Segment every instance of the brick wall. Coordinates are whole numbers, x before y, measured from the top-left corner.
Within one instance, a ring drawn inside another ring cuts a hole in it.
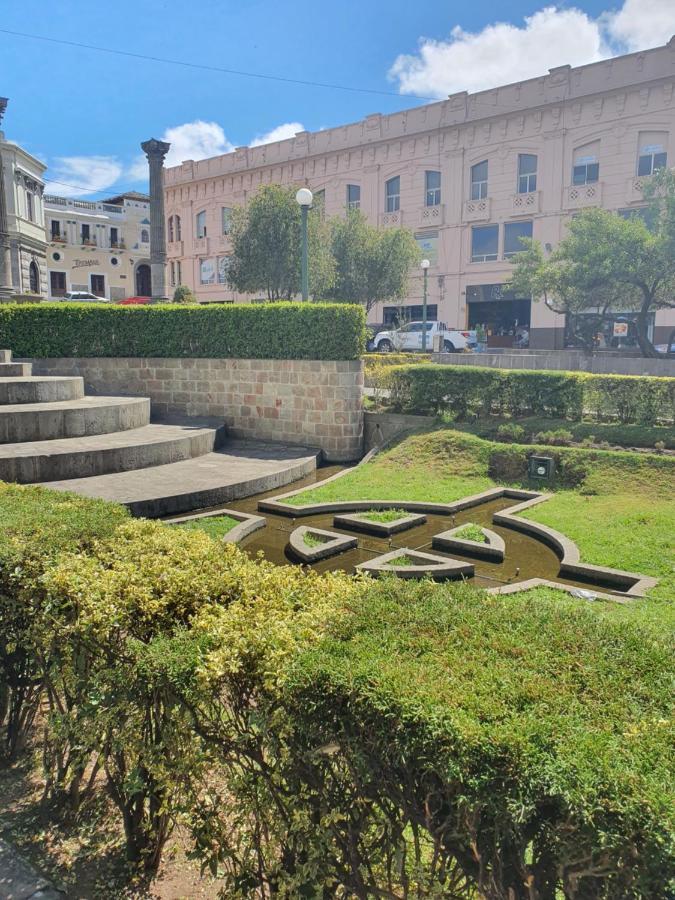
[[[89,393],[146,396],[151,399],[154,417],[162,418],[173,414],[222,417],[232,436],[275,440],[321,448],[329,461],[357,460],[362,454],[363,433],[362,387],[363,373],[361,361],[314,361],[304,360],[113,358],[62,358],[33,360],[34,374],[82,375]]]

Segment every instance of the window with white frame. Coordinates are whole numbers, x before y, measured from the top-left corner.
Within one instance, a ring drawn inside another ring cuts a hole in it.
[[[360,194],[361,190],[360,185],[348,184],[346,191],[347,209],[360,209]]]
[[[488,161],[485,160],[471,167],[471,200],[478,200],[487,198],[488,194]]]
[[[661,169],[667,168],[667,151],[660,145],[642,147],[638,160],[637,172],[638,176],[650,176]]]
[[[441,175],[440,171],[435,171],[427,170],[425,173],[425,206],[430,207],[439,206],[441,202]]]
[[[52,240],[61,238],[61,221],[53,219],[51,221],[51,236]]]
[[[519,154],[518,159],[518,180],[517,191],[519,194],[530,193],[536,191],[537,183],[537,156],[533,154]]]
[[[226,256],[218,257],[217,264],[217,279],[219,284],[228,284],[228,276],[231,258],[227,254]]]
[[[578,186],[595,183],[599,181],[599,141],[592,143],[579,148],[575,151],[572,178],[572,184]]]
[[[498,254],[499,225],[488,225],[486,226],[476,226],[472,227],[472,249],[471,262],[484,262],[497,260]]]
[[[206,211],[202,211],[197,214],[196,219],[196,237],[199,239],[207,237],[206,216]]]
[[[229,235],[231,230],[232,222],[232,208],[226,207],[221,207],[221,213],[222,235]]]
[[[389,213],[399,211],[400,209],[400,176],[397,176],[386,181],[385,186],[385,212]]]
[[[506,223],[504,227],[504,240],[503,255],[505,259],[509,258],[526,249],[520,239],[531,239],[533,235],[533,224],[532,220]]]

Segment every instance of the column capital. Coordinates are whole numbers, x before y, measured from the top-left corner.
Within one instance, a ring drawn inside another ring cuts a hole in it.
[[[162,163],[171,146],[170,143],[164,142],[153,138],[141,143],[141,148],[145,153],[149,161],[155,159],[159,159]]]

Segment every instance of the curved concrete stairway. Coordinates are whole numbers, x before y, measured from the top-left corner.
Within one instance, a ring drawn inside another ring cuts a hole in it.
[[[150,399],[137,397],[86,396],[82,377],[33,376],[31,363],[13,363],[10,351],[0,349],[0,480],[24,483],[42,483],[49,487],[125,503],[135,515],[156,516],[184,512],[281,486],[310,473],[316,467],[317,451],[271,443],[230,441],[225,450],[226,435],[223,423],[212,419],[175,419],[162,423],[150,423]]]

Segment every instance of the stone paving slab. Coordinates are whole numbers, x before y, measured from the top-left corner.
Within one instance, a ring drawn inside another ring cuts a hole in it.
[[[243,440],[228,440],[221,449],[197,458],[140,470],[44,483],[45,487],[118,502],[128,506],[134,515],[152,517],[174,515],[219,504],[283,486],[308,475],[316,468],[319,451],[288,444]]]

